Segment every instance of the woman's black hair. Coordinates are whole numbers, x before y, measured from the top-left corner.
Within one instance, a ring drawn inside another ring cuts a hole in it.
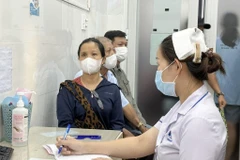
[[[196,79],[201,80],[208,80],[208,73],[212,73],[218,70],[219,70],[224,74],[225,74],[225,70],[222,65],[223,63],[222,59],[221,58],[218,54],[214,53],[213,54],[210,50],[204,53],[202,51],[202,58],[201,63],[194,63],[193,61],[194,55],[190,56],[184,60],[179,60],[182,62],[186,62],[188,68],[191,73]],[[175,58],[178,59],[175,52],[172,39],[172,36],[170,35],[163,40],[160,46],[160,49],[162,53],[164,58],[170,63],[174,61]]]
[[[105,57],[105,50],[103,45],[98,39],[94,38],[88,38],[84,40],[83,40],[81,44],[79,46],[78,51],[77,55],[78,53],[78,58],[80,55],[80,51],[83,44],[91,42],[95,43],[98,47],[100,51],[102,57]]]

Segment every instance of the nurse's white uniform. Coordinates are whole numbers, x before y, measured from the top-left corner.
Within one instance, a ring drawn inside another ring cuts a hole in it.
[[[224,160],[226,149],[227,138],[227,134],[226,127],[217,107],[216,107],[212,96],[205,86],[203,85],[190,96],[185,101],[182,105],[179,100],[179,102],[175,104],[171,110],[154,125],[159,131],[155,151],[155,160]]]

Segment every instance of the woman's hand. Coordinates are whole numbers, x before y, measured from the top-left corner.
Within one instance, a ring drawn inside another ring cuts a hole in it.
[[[221,109],[223,109],[226,105],[226,101],[223,95],[219,95],[218,100],[220,110]]]
[[[130,137],[134,137],[134,135],[129,131],[125,128],[122,129],[124,139],[125,138]]]
[[[76,140],[75,138],[67,136],[66,140],[62,140],[62,135],[61,137],[57,137],[57,141],[56,145],[59,149],[60,146],[63,146],[61,153],[63,155],[70,155],[77,154],[81,154],[85,153],[82,151],[84,151],[83,146],[82,148],[84,142]]]
[[[149,129],[144,125],[143,125],[139,127],[139,130],[143,133],[147,131]]]

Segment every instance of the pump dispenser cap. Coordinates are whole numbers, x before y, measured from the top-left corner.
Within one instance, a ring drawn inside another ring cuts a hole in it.
[[[19,101],[17,103],[17,107],[24,107],[24,103],[22,99],[22,97],[24,94],[24,92],[17,92],[17,95],[19,95]]]

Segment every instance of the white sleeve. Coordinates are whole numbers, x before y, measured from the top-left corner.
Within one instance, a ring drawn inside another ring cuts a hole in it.
[[[163,122],[164,116],[162,116],[159,120],[154,126],[156,128],[157,128],[159,131]]]
[[[122,108],[124,108],[127,104],[128,106],[129,102],[123,94],[121,90],[120,91],[121,100],[122,104]]]
[[[108,76],[108,81],[117,85],[118,85],[117,79],[116,78],[111,71],[108,71],[108,75],[107,78]],[[123,94],[121,90],[120,91],[121,100],[122,104],[122,108],[124,108],[127,104],[128,106],[129,102]]]
[[[217,128],[215,125],[208,120],[204,118],[197,117],[192,119],[187,122],[185,126],[183,126],[183,131],[182,129],[180,140],[181,138],[180,146],[180,150],[179,152],[180,156],[180,160],[217,160],[218,157],[221,152],[222,140],[221,142],[222,137],[219,137],[219,134],[216,128]]]
[[[117,79],[116,78],[110,70],[108,70],[107,75],[108,81],[110,82],[118,85]]]

